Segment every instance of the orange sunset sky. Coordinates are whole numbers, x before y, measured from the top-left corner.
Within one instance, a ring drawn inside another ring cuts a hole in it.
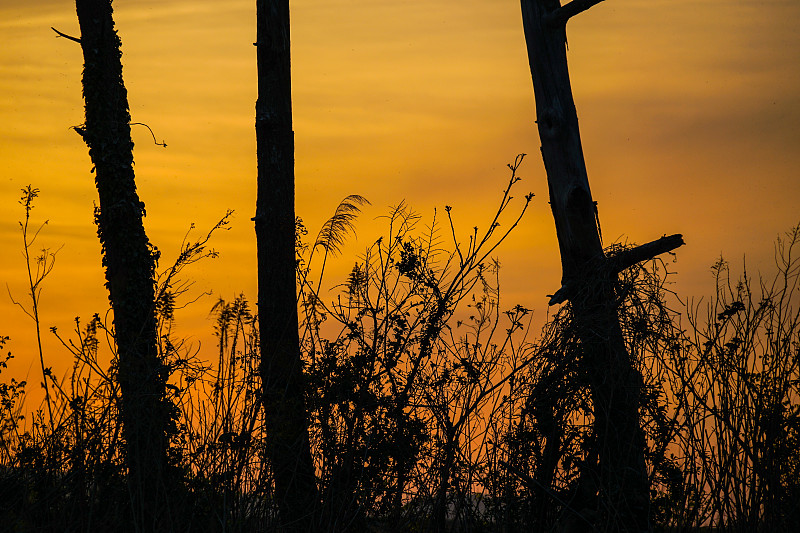
[[[487,225],[509,176],[506,166],[519,152],[527,153],[516,195],[537,194],[522,224],[499,252],[505,308],[521,302],[543,318],[548,294],[559,288],[560,267],[534,116],[534,104],[518,0],[299,0],[291,2],[297,211],[313,235],[345,195],[362,194],[372,202],[359,219],[358,233],[328,277],[330,287],[381,230],[388,206],[404,200],[428,219],[449,204],[462,230]],[[591,186],[599,207],[604,241],[645,242],[669,233],[682,233],[688,245],[678,250],[674,289],[686,297],[708,295],[714,288],[709,266],[723,253],[739,273],[744,253],[750,270],[770,268],[774,238],[800,221],[800,1],[796,0],[607,0],[568,23],[569,61]],[[232,298],[241,291],[255,301],[255,241],[251,220],[255,199],[254,105],[256,96],[255,7],[254,0],[116,0],[115,21],[123,42],[123,63],[133,122],[146,122],[169,147],[156,146],[145,127],[133,127],[138,190],[147,207],[146,230],[168,265],[191,222],[204,231],[230,208],[236,211],[231,228],[212,241],[221,256],[186,271],[195,280],[194,293],[214,292],[178,315],[178,331],[213,351],[208,311],[217,297]],[[21,250],[19,190],[30,183],[42,191],[33,213],[34,221],[49,220],[36,245],[59,249],[55,269],[42,288],[41,313],[47,362],[62,371],[70,365],[66,352],[55,344],[47,328],[70,329],[73,317],[106,312],[107,302],[92,211],[96,196],[87,148],[70,127],[82,123],[80,46],[55,36],[50,27],[78,36],[74,2],[64,0],[0,1],[0,278],[17,300],[26,301],[26,277]],[[0,299],[0,335],[9,335],[17,373],[38,381],[33,325],[4,293]]]

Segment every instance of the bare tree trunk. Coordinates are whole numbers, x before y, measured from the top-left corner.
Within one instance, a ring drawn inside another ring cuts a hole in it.
[[[676,235],[639,247],[609,261],[604,254],[600,237],[596,206],[590,190],[566,59],[566,24],[569,18],[589,8],[603,0],[573,0],[562,7],[559,0],[521,0],[523,21],[536,104],[537,121],[562,263],[562,286],[551,299],[551,305],[570,300],[578,334],[583,350],[583,361],[591,389],[595,419],[594,425],[599,461],[599,477],[586,485],[599,485],[594,527],[601,531],[649,531],[649,490],[644,457],[644,441],[639,422],[638,406],[641,377],[633,367],[625,347],[617,313],[613,286],[620,270],[683,244],[682,237]]]
[[[80,42],[84,54],[83,91],[85,102],[85,125],[75,129],[83,136],[95,167],[99,204],[94,215],[102,248],[109,299],[114,312],[114,330],[118,353],[121,400],[120,409],[126,446],[126,457],[133,515],[133,528],[138,531],[167,531],[166,510],[169,469],[169,432],[174,428],[173,407],[165,394],[167,371],[159,356],[157,345],[154,275],[156,252],[148,241],[143,225],[144,205],[139,199],[135,186],[127,93],[122,79],[121,42],[114,28],[111,0],[75,0],[81,33]]]
[[[261,358],[260,369],[263,382],[263,397],[269,443],[268,453],[273,471],[280,531],[313,531],[318,495],[308,433],[307,417],[303,394],[301,357],[299,343],[296,286],[294,188],[294,137],[292,126],[289,0],[257,0],[258,99],[256,105],[256,122],[258,173],[258,186],[255,222],[258,260],[258,304]]]

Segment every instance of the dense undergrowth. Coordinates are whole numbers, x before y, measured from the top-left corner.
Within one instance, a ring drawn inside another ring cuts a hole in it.
[[[531,332],[531,310],[500,302],[499,264],[492,255],[528,207],[529,194],[516,215],[509,215],[518,159],[496,215],[483,232],[476,229],[460,241],[450,210],[427,223],[402,203],[387,213],[385,235],[367,247],[341,284],[323,291],[325,263],[351,227],[362,198],[348,197],[312,243],[298,219],[298,288],[310,434],[320,496],[318,531],[585,531],[598,515],[596,442],[592,425],[593,407],[568,304],[551,314],[539,333]],[[685,305],[670,291],[668,263],[657,260],[625,272],[614,289],[628,350],[642,376],[641,410],[651,490],[651,517],[656,530],[689,531],[711,526],[720,531],[790,531],[800,517],[800,397],[798,284],[800,263],[796,257],[800,227],[776,244],[776,271],[763,277],[735,276],[722,259],[713,268],[716,283],[710,300]],[[184,241],[179,259],[157,279],[160,350],[169,368],[176,427],[171,444],[172,463],[183,483],[166,491],[174,531],[270,531],[273,513],[258,369],[258,331],[254,308],[243,294],[232,301],[219,300],[212,306],[217,352],[199,353],[182,343],[173,325],[189,286],[181,281],[184,268],[215,253],[207,246],[213,232],[227,225],[227,217],[202,239]],[[38,409],[24,404],[27,383],[0,377],[0,529],[11,531],[135,531],[130,516],[111,321],[96,314],[86,323],[77,319],[71,334],[51,329],[75,361],[67,376],[55,377],[42,357],[42,377],[48,395]],[[34,308],[47,269],[30,277]],[[14,362],[4,348],[0,372]],[[104,349],[111,350],[111,365],[100,364]],[[33,198],[28,188],[27,223]]]

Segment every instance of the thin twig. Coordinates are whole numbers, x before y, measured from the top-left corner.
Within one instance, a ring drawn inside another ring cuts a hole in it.
[[[137,123],[131,123],[128,125],[132,126],[137,125],[141,125],[147,128],[151,134],[152,138],[153,138],[154,144],[161,146],[165,148],[168,146],[165,142],[158,142],[155,135],[153,131],[147,124],[143,123],[135,122]]]
[[[74,37],[59,31],[53,27],[50,28],[56,33],[58,37],[62,37],[67,39],[78,43],[81,44],[81,39],[79,38]]]

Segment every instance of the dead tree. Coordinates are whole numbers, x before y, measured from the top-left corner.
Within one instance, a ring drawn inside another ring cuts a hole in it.
[[[260,367],[268,444],[268,454],[274,477],[276,502],[279,510],[279,531],[312,532],[318,496],[314,468],[310,448],[306,408],[304,403],[297,309],[296,276],[294,190],[294,134],[292,128],[289,0],[257,0],[258,99],[256,105],[256,125],[258,169],[256,214],[254,218],[257,243],[258,277],[258,310],[261,358]]]
[[[638,406],[641,377],[632,365],[624,344],[615,302],[614,286],[620,271],[683,245],[681,235],[672,235],[612,257],[605,256],[601,242],[596,204],[591,195],[569,77],[566,55],[566,24],[569,19],[603,0],[574,0],[562,6],[560,0],[521,0],[525,36],[535,96],[537,121],[562,263],[562,287],[550,298],[550,305],[570,301],[583,355],[583,363],[591,391],[594,413],[594,430],[598,455],[598,472],[595,480],[583,480],[584,486],[597,486],[595,501],[586,504],[586,516],[593,517],[595,531],[646,531],[650,529],[648,512],[649,492],[644,456],[644,441],[639,424]]]
[[[114,334],[118,352],[118,373],[121,392],[120,409],[122,422],[134,527],[138,531],[163,531],[168,529],[166,506],[170,490],[169,433],[174,426],[173,407],[165,392],[167,370],[158,353],[154,274],[156,254],[143,228],[144,206],[137,195],[133,165],[133,149],[127,93],[122,77],[121,42],[115,30],[110,0],[75,0],[81,33],[80,38],[70,38],[80,42],[84,56],[83,91],[85,102],[85,124],[75,129],[86,142],[94,168],[99,204],[95,211],[95,220],[101,245],[109,298],[114,314]]]

